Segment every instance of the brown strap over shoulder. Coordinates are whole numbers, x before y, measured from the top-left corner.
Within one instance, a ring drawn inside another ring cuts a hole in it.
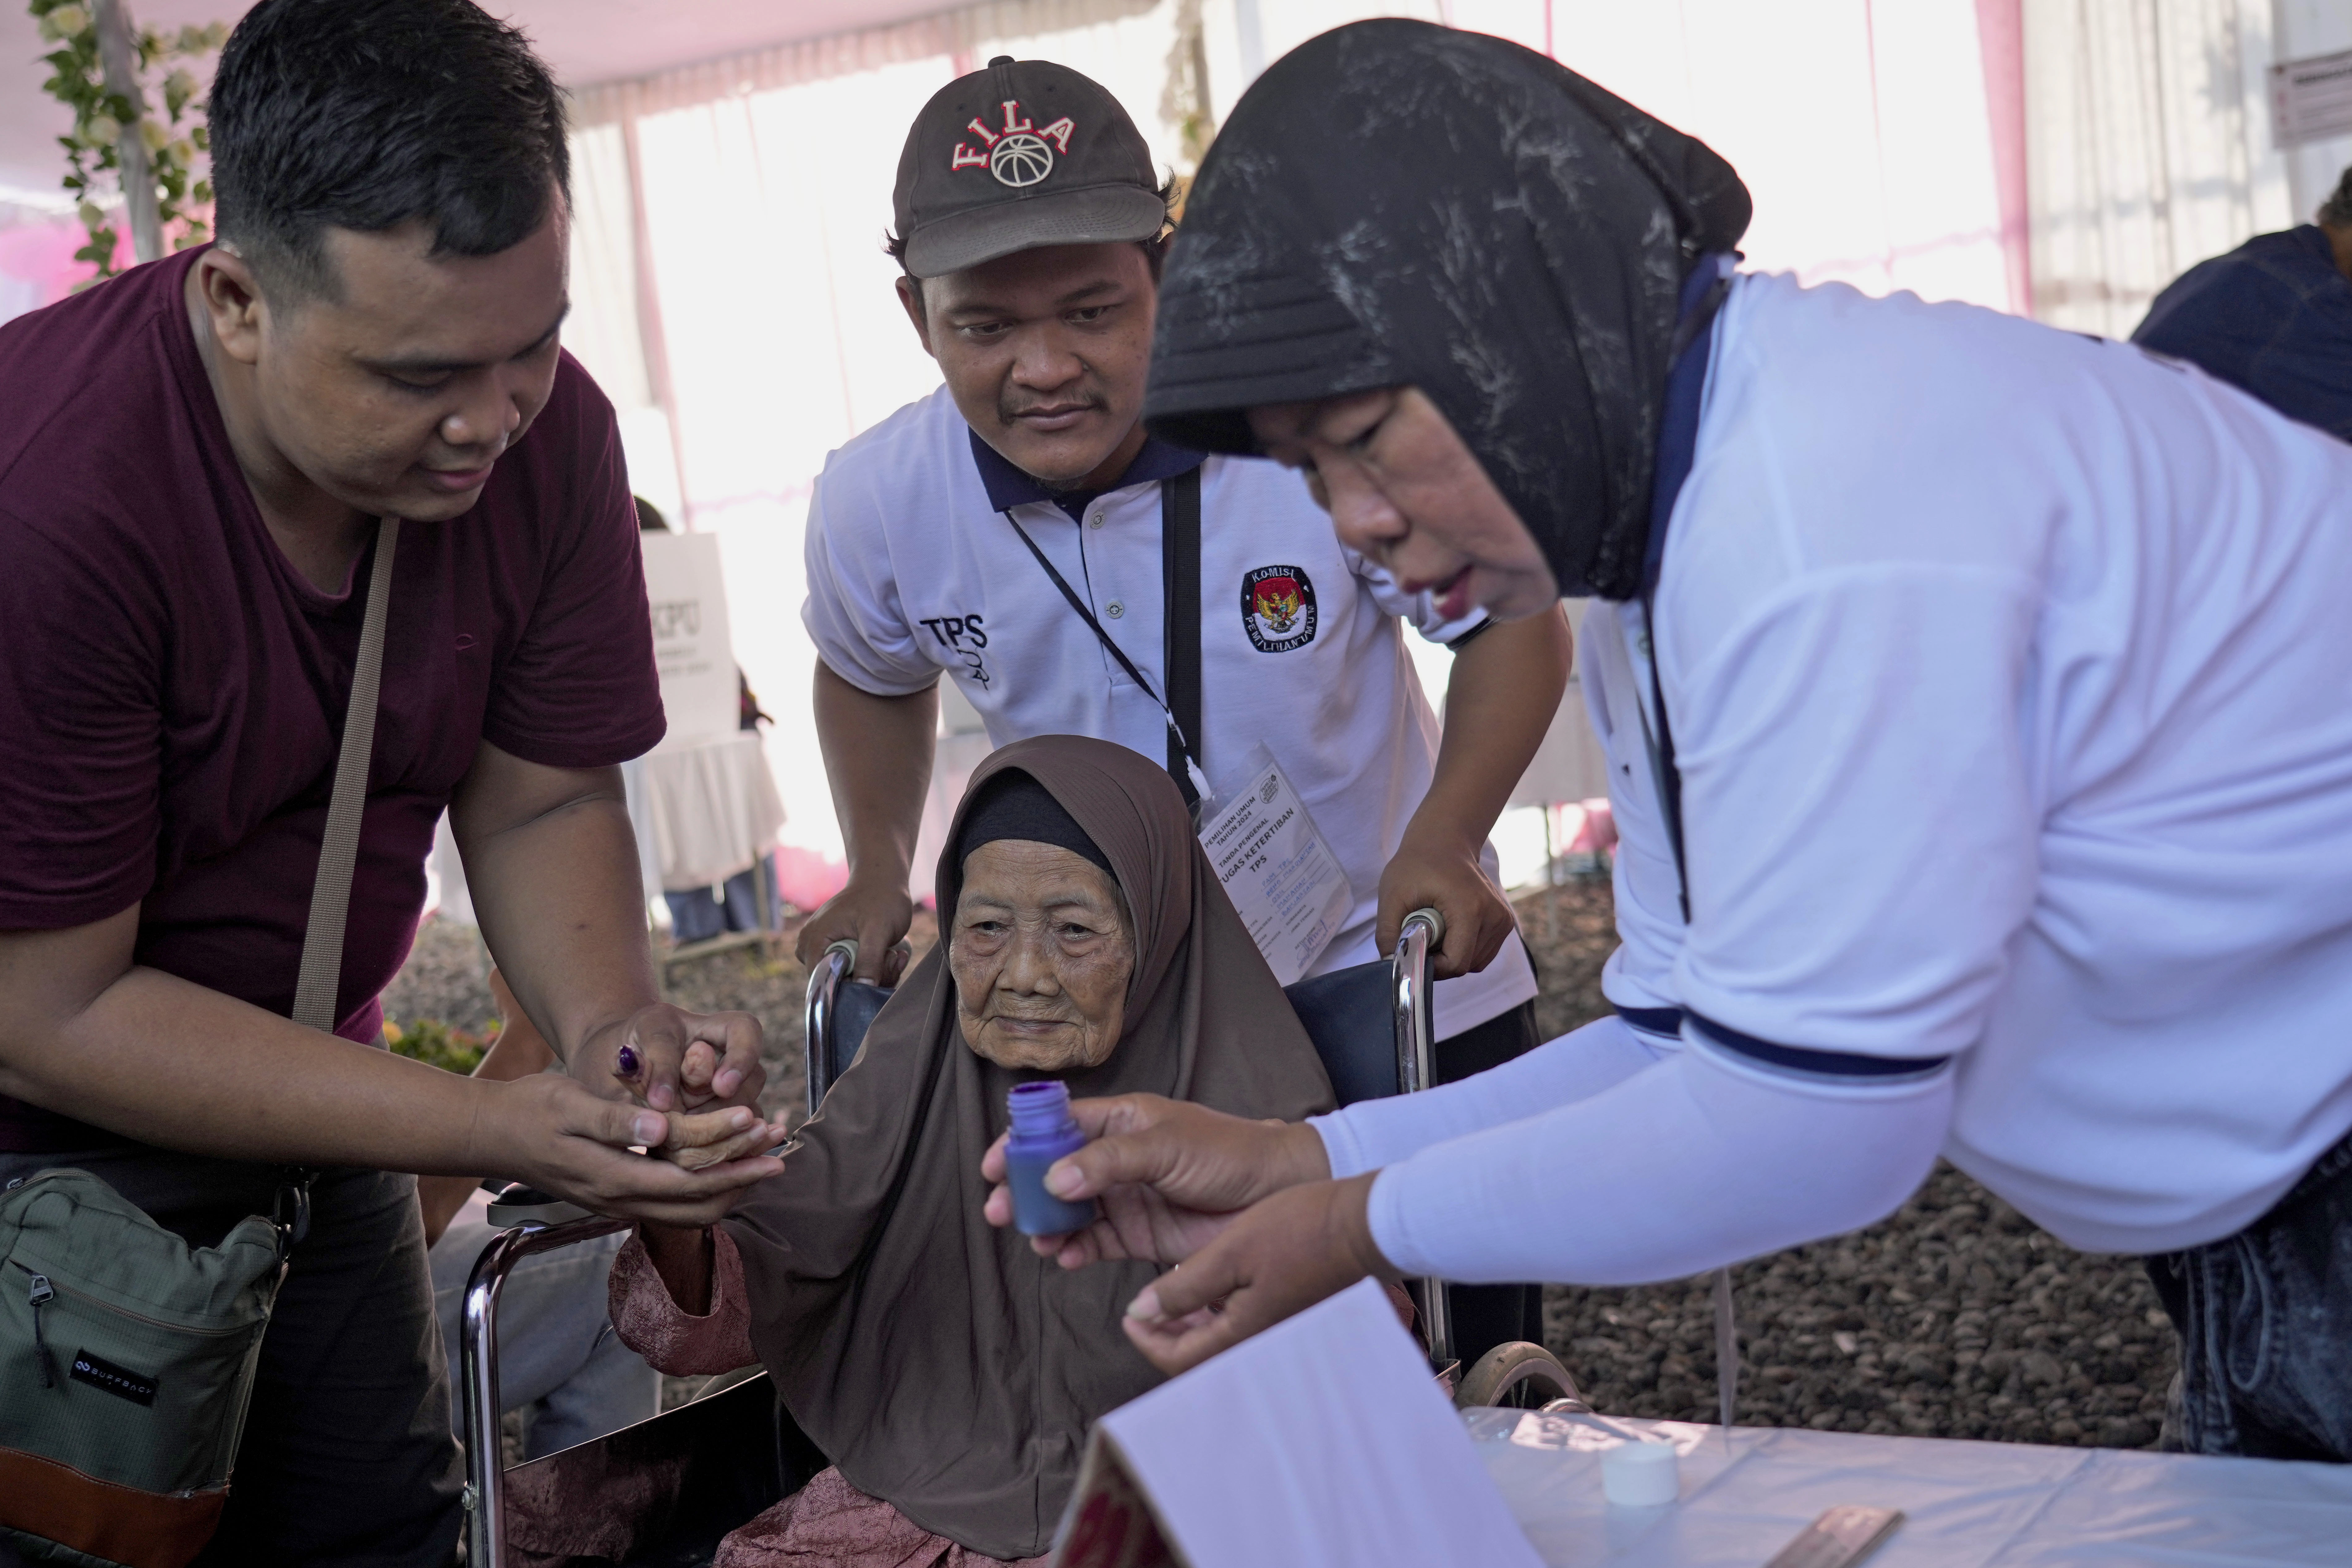
[[[310,911],[292,1015],[294,1022],[325,1032],[333,1032],[349,898],[364,806],[381,677],[384,625],[400,519],[387,517],[380,521],[360,644]]]

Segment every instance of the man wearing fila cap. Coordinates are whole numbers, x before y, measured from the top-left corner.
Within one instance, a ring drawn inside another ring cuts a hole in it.
[[[835,452],[817,483],[808,514],[806,625],[817,647],[816,721],[850,861],[850,884],[810,920],[799,938],[804,963],[842,937],[858,942],[860,976],[893,981],[912,910],[906,889],[931,766],[942,670],[980,713],[993,744],[1057,731],[1111,739],[1168,763],[1181,784],[1228,785],[1261,742],[1280,767],[1346,874],[1345,911],[1308,974],[1370,961],[1392,942],[1404,912],[1432,904],[1448,921],[1437,964],[1438,1078],[1451,1081],[1532,1047],[1534,974],[1495,878],[1486,835],[1540,741],[1566,682],[1570,639],[1556,613],[1506,626],[1388,575],[1340,543],[1298,477],[1265,461],[1209,457],[1148,437],[1139,424],[1168,202],[1141,137],[1112,95],[1066,67],[1003,58],[942,89],[918,116],[902,156],[895,201],[901,302],[947,383]],[[1455,1304],[1464,1358],[1500,1340],[1539,1337],[1533,1289],[1496,1286]],[[1442,741],[1402,643],[1401,619],[1456,652]]]

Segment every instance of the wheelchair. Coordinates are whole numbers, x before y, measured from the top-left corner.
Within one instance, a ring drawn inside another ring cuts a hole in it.
[[[502,1469],[495,1324],[499,1288],[520,1258],[625,1230],[627,1220],[548,1216],[509,1227],[478,1258],[465,1293],[461,1364],[462,1419],[469,1476],[465,1494],[469,1568],[509,1568],[510,1542],[540,1557],[632,1568],[704,1568],[725,1534],[800,1488],[830,1462],[796,1426],[761,1370],[711,1379],[696,1400],[652,1419],[507,1471]],[[1393,956],[1302,981],[1285,991],[1326,1068],[1339,1104],[1420,1090],[1433,1084],[1433,1037],[1429,951],[1443,940],[1443,915],[1422,909],[1404,921]],[[1569,1372],[1543,1347],[1520,1341],[1496,1346],[1465,1373],[1452,1354],[1447,1286],[1426,1279],[1409,1282],[1434,1375],[1452,1386],[1456,1406],[1585,1409]],[[811,974],[806,994],[806,1066],[810,1115],[851,1062],[891,991],[851,977],[857,949],[846,940],[829,946]],[[591,1499],[604,1512],[592,1519],[579,1510]]]

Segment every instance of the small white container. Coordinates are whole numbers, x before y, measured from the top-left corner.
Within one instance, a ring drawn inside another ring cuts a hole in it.
[[[1602,1484],[1606,1501],[1618,1506],[1648,1507],[1675,1502],[1679,1497],[1678,1462],[1675,1448],[1668,1442],[1642,1441],[1623,1443],[1604,1451],[1601,1458]]]

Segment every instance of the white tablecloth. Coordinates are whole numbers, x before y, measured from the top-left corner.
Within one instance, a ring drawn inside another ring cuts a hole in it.
[[[1477,1450],[1544,1561],[1555,1568],[1606,1563],[1696,1568],[1759,1568],[1825,1509],[1843,1503],[1901,1509],[1906,1521],[1868,1561],[1868,1568],[2032,1568],[2060,1564],[2352,1564],[2352,1467],[1792,1430],[1734,1428],[1727,1444],[1717,1427],[1629,1419],[1613,1424],[1673,1440],[1680,1452],[1681,1501],[1658,1509],[1610,1508],[1601,1496],[1599,1452],[1618,1439],[1572,1418],[1481,1410],[1465,1416]]]
[[[625,769],[631,816],[637,834],[650,890],[685,891],[710,887],[748,868],[772,846],[786,816],[756,731],[740,731],[701,743],[657,749]]]

